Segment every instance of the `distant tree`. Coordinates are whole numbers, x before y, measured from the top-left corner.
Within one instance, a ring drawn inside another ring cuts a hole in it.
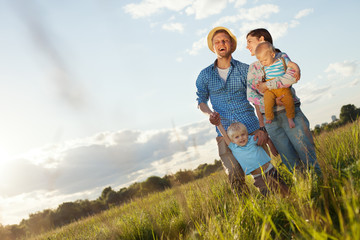
[[[169,181],[165,178],[161,178],[157,176],[150,176],[145,182],[141,183],[141,190],[143,194],[145,194],[153,192],[162,191],[171,186]]]
[[[314,129],[314,134],[319,134],[321,132],[321,128],[320,125],[316,125]]]
[[[56,213],[54,221],[57,227],[58,226],[62,226],[80,218],[81,216],[81,210],[78,204],[77,204],[73,202],[64,202],[58,207],[55,213]]]
[[[354,121],[358,118],[360,111],[360,109],[357,109],[354,104],[349,104],[341,107],[340,116],[340,120],[344,123],[346,123]]]
[[[4,226],[0,224],[0,239],[5,240],[9,240],[14,239],[10,237],[12,236],[10,229],[11,230],[9,226],[5,226],[4,228]]]
[[[113,191],[111,187],[109,187],[111,186],[107,187],[104,189],[103,190],[100,197],[101,200],[106,201],[108,193]]]
[[[178,183],[182,184],[187,183],[194,180],[195,179],[194,172],[190,170],[182,170],[178,171],[175,175],[175,181]]]
[[[8,230],[10,234],[8,235],[8,239],[19,239],[23,236],[25,235],[25,230],[22,226],[16,225],[10,225],[6,227]]]
[[[38,234],[49,230],[53,227],[53,223],[54,213],[52,210],[48,209],[45,210],[41,212],[37,212],[32,214],[29,214],[29,219],[25,220],[23,220],[20,224],[21,226],[25,226],[27,230],[33,234]]]
[[[90,214],[95,214],[107,209],[109,208],[107,206],[102,200],[98,199],[94,201],[91,201],[91,209]]]

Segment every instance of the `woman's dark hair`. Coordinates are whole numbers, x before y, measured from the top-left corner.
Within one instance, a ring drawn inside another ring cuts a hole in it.
[[[262,35],[264,39],[264,41],[271,42],[269,43],[273,44],[272,36],[271,35],[267,29],[262,28],[258,28],[258,29],[251,30],[247,35],[246,37],[250,36],[255,37],[259,39]],[[280,50],[276,48],[276,52],[281,52]]]
[[[257,29],[252,30],[247,34],[246,38],[247,37],[250,35],[250,36],[260,38],[262,36],[263,36],[265,41],[270,42],[272,45],[273,43],[273,41],[271,35],[268,31],[269,30],[267,30],[263,28],[259,28]]]

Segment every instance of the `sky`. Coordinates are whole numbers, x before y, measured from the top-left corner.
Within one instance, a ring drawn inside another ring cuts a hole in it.
[[[359,59],[360,49],[357,45],[360,34],[358,30],[360,2],[356,0],[339,1],[335,0],[298,1],[274,0],[184,0],[180,1],[162,0],[71,0],[0,0],[0,112],[0,224],[17,224],[32,213],[48,209],[56,209],[60,203],[82,199],[95,200],[106,186],[110,186],[116,191],[137,181],[143,181],[150,176],[162,176],[176,172],[181,169],[193,169],[203,163],[211,163],[218,159],[214,128],[197,108],[195,81],[201,70],[211,64],[217,58],[207,47],[206,36],[213,27],[226,26],[237,36],[238,46],[232,57],[247,64],[255,61],[246,48],[245,35],[252,29],[262,27],[268,29],[273,37],[275,46],[288,54],[301,68],[301,79],[294,87],[302,102],[302,110],[309,119],[312,129],[315,125],[331,121],[331,115],[339,116],[341,105],[352,104],[360,108],[360,80]]]

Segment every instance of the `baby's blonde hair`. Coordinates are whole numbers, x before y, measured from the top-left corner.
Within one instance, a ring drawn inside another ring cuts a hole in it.
[[[248,135],[248,133],[247,129],[245,125],[239,122],[234,122],[236,123],[233,123],[228,127],[227,132],[228,135],[231,140],[232,140],[235,134],[240,132],[245,131]]]
[[[275,53],[276,53],[276,51],[273,45],[269,42],[265,42],[267,41],[259,43],[255,49],[255,54],[260,54],[261,52],[268,51]]]

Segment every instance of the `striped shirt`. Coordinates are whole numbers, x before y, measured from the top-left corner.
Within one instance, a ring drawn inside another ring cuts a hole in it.
[[[201,71],[196,81],[197,93],[196,91],[198,104],[202,103],[206,103],[210,100],[213,110],[219,113],[221,117],[221,122],[226,130],[232,122],[241,122],[246,126],[249,133],[253,132],[259,128],[259,123],[254,111],[254,109],[247,99],[246,90],[247,92],[247,83],[248,65],[233,59],[232,58],[231,64],[226,81],[221,78],[216,67],[216,61],[206,68]],[[220,132],[216,129],[218,136],[221,136]]]
[[[266,79],[270,79],[272,78],[279,77],[285,74],[286,70],[284,67],[283,62],[280,58],[277,58],[273,64],[269,66],[264,66],[264,70],[266,74]],[[287,65],[289,61],[289,58],[284,57],[285,63]]]

